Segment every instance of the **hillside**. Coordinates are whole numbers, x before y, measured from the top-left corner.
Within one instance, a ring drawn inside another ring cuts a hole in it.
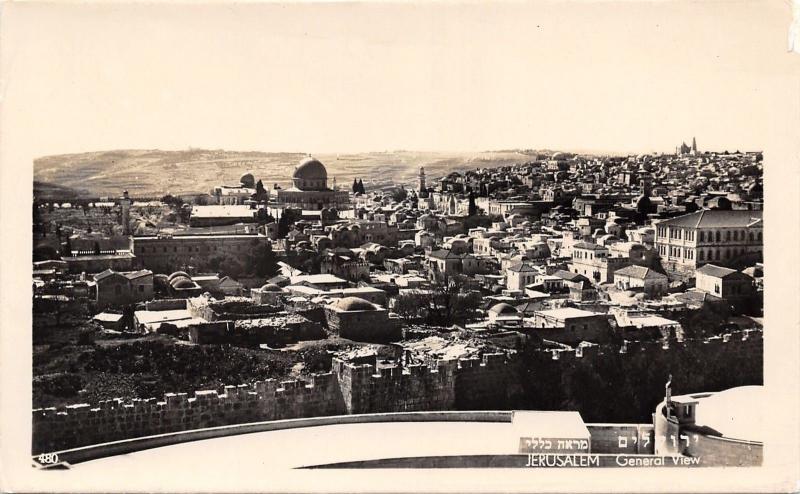
[[[285,187],[289,182],[293,168],[305,155],[301,153],[240,152],[219,150],[191,150],[178,151],[144,150],[117,150],[42,157],[34,161],[34,179],[40,191],[56,194],[59,189],[85,191],[94,196],[117,196],[122,189],[128,189],[132,196],[156,196],[168,193],[183,195],[206,193],[215,186],[222,184],[236,184],[243,173],[250,172],[268,187],[275,182]],[[394,182],[412,183],[420,166],[424,166],[429,177],[440,176],[450,172],[485,167],[496,167],[527,161],[531,156],[525,152],[511,151],[460,153],[395,151],[351,154],[315,154],[328,168],[329,186],[334,176],[340,186],[349,186],[355,178],[362,178],[367,185],[382,185]]]

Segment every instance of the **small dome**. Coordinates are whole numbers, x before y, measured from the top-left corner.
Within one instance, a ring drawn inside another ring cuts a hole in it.
[[[174,278],[170,283],[172,287],[177,289],[192,288],[196,286],[196,285],[191,279],[183,277]]]
[[[250,173],[246,173],[240,178],[240,182],[243,187],[252,188],[256,187],[255,186],[255,180],[254,176]]]
[[[345,311],[372,311],[376,310],[375,306],[371,303],[359,297],[345,297],[336,301],[333,305],[340,310]]]
[[[177,271],[168,276],[168,281],[172,282],[175,278],[180,277],[190,278],[190,276],[186,273],[182,271]]]
[[[518,314],[517,309],[510,305],[506,303],[498,303],[490,308],[489,311],[498,315],[503,314]]]
[[[273,283],[266,283],[260,288],[261,292],[283,292],[282,288],[277,285]]]

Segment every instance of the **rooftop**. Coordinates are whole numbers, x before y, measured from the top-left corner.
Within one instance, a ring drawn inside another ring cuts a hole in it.
[[[594,316],[599,315],[603,315],[597,313],[569,307],[538,311],[536,311],[536,314],[561,320],[571,318],[577,318]]]
[[[723,278],[738,272],[738,271],[731,269],[710,264],[707,264],[696,270],[697,273],[701,273],[705,275],[714,277]]]
[[[763,211],[738,210],[702,210],[662,221],[657,225],[695,228],[743,228],[761,224],[763,215]]]
[[[635,265],[631,265],[615,271],[615,275],[618,274],[640,279],[657,279],[661,278],[666,279],[666,275],[657,272],[647,267]]]

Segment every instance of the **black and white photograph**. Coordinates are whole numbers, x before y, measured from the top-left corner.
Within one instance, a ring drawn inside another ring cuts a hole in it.
[[[536,2],[81,3],[7,2],[0,6],[0,154],[2,243],[0,335],[1,488],[13,492],[794,492],[800,480],[798,427],[800,111],[800,4],[779,0],[551,1]]]

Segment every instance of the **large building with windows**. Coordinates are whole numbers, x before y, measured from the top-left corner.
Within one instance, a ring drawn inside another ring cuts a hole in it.
[[[702,210],[659,222],[655,226],[655,247],[665,270],[678,277],[692,277],[697,268],[708,263],[723,266],[733,266],[739,263],[747,263],[760,261],[763,253],[763,224],[762,211],[738,210]]]
[[[292,177],[292,188],[278,190],[277,199],[280,206],[300,209],[318,211],[329,208],[344,209],[349,208],[350,202],[348,192],[328,188],[327,181],[327,170],[321,162],[311,157],[307,157],[296,167]]]

